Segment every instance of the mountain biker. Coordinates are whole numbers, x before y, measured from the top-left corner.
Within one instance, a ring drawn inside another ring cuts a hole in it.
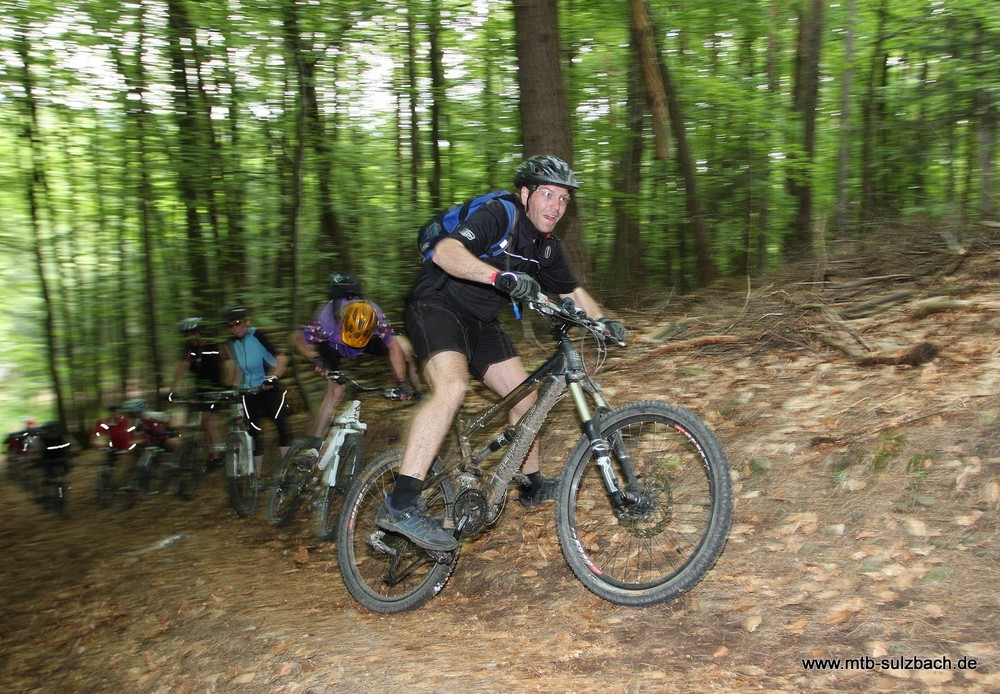
[[[220,346],[225,370],[231,376],[230,383],[235,386],[246,388],[258,388],[259,392],[243,395],[243,405],[254,447],[254,462],[257,473],[262,474],[263,453],[258,445],[258,437],[262,430],[261,423],[266,418],[271,420],[276,428],[281,457],[285,455],[292,439],[292,432],[288,420],[287,394],[279,381],[287,366],[288,360],[287,355],[271,341],[267,335],[258,329],[249,325],[249,313],[245,307],[238,305],[225,307],[221,312],[221,318],[231,332],[232,338]]]
[[[133,398],[125,401],[121,404],[120,409],[124,414],[126,422],[118,426],[126,425],[125,430],[130,437],[142,435],[142,439],[130,445],[130,449],[140,445],[154,445],[174,453],[179,447],[175,432],[169,428],[169,415],[165,412],[149,410],[147,400],[140,398]]]
[[[608,333],[618,340],[625,340],[624,324],[606,317],[602,307],[578,283],[553,232],[580,183],[566,162],[552,155],[540,155],[529,158],[517,167],[514,179],[517,219],[510,241],[501,255],[480,257],[507,232],[507,213],[502,205],[487,204],[478,209],[451,234],[439,237],[406,302],[406,326],[430,387],[429,393],[416,411],[406,437],[400,472],[392,491],[379,509],[376,522],[384,529],[402,534],[426,550],[451,551],[457,547],[457,540],[415,503],[426,475],[465,396],[470,373],[502,397],[527,378],[526,371],[509,336],[503,330],[496,316],[508,301],[534,298],[544,288],[572,301],[589,315],[604,323]],[[521,467],[531,484],[520,491],[519,501],[530,508],[556,497],[558,480],[546,480],[540,471],[536,441]],[[515,423],[535,401],[533,393],[510,408],[510,423]],[[441,282],[442,271],[448,276]]]
[[[170,396],[171,401],[189,371],[195,375],[195,393],[212,392],[228,388],[223,376],[223,363],[220,346],[204,338],[204,323],[202,317],[190,317],[181,321],[178,327],[185,342],[181,358],[175,371]],[[202,411],[202,426],[210,453],[209,468],[221,466],[222,441],[215,409],[217,405],[212,402],[200,407]]]
[[[106,437],[108,441],[106,446],[109,461],[113,462],[115,451],[127,451],[132,449],[135,445],[133,434],[135,427],[118,404],[112,404],[107,406],[108,416],[97,421],[91,432],[92,436],[96,438]]]
[[[69,472],[72,458],[79,452],[80,448],[74,439],[66,433],[65,429],[59,421],[50,421],[45,423],[38,429],[37,436],[32,439],[29,455],[41,470],[43,474],[42,484],[44,489],[43,497],[50,496],[47,488],[53,485]]]
[[[420,394],[420,382],[412,347],[406,339],[396,334],[380,307],[373,302],[364,299],[360,283],[351,275],[334,272],[329,277],[329,300],[304,329],[293,333],[292,340],[298,352],[304,357],[311,360],[314,370],[323,376],[340,368],[342,359],[354,359],[365,353],[387,358],[395,379],[394,393],[400,400],[408,400]],[[344,395],[344,386],[328,380],[325,396],[314,420],[313,435],[306,453],[318,458],[324,436],[334,415],[335,408]],[[407,373],[413,389],[407,385]]]

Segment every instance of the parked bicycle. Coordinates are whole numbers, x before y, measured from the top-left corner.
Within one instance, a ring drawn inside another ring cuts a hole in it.
[[[116,510],[123,511],[130,509],[140,500],[147,500],[168,490],[173,473],[164,460],[169,448],[168,442],[174,435],[168,425],[169,419],[164,412],[146,412],[135,423],[135,433],[142,438],[134,450],[134,462],[123,475],[120,486],[116,489]]]
[[[107,417],[98,420],[90,434],[100,443],[106,443],[95,481],[95,494],[98,507],[106,508],[113,502],[117,488],[121,486],[116,478],[124,474],[125,457],[130,455],[137,445],[134,435],[138,426],[123,412],[118,404],[113,404],[108,407],[109,412]]]
[[[508,395],[487,408],[456,418],[457,440],[453,450],[443,452],[430,468],[419,503],[460,541],[495,524],[504,509],[510,483],[556,403],[569,391],[584,432],[565,462],[556,503],[557,532],[562,553],[577,578],[590,590],[607,601],[624,606],[650,606],[676,597],[694,587],[715,563],[726,543],[732,515],[732,486],[727,459],[715,434],[692,412],[662,401],[642,400],[612,409],[588,370],[581,352],[568,333],[579,327],[595,337],[601,357],[607,336],[601,323],[591,320],[568,300],[556,305],[541,294],[527,305],[551,320],[556,347],[553,355]],[[367,609],[387,614],[415,609],[440,592],[454,571],[460,548],[449,552],[423,550],[401,535],[377,527],[376,514],[399,471],[402,451],[398,449],[381,454],[362,472],[347,493],[336,534],[340,570],[349,593]],[[510,406],[537,389],[537,401],[513,428],[506,423]]]
[[[315,512],[316,534],[319,539],[326,541],[333,539],[341,508],[340,499],[363,466],[366,450],[364,435],[368,425],[360,419],[361,401],[356,399],[346,403],[342,413],[332,421],[317,459],[306,452],[309,445],[309,438],[297,438],[291,445],[275,478],[268,506],[268,518],[277,527],[283,527],[292,521],[305,501],[311,498]],[[401,398],[400,390],[361,385],[339,370],[328,373],[327,378],[339,384],[348,384],[356,394],[382,392],[384,397],[397,400]]]

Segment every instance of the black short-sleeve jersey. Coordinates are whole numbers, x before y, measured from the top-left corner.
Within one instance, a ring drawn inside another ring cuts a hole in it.
[[[191,345],[184,348],[182,358],[189,363],[191,372],[195,375],[197,390],[211,390],[225,387],[222,375],[222,358],[219,346],[211,343]]]
[[[559,240],[556,236],[539,232],[528,218],[521,204],[517,203],[518,219],[508,244],[502,253],[495,257],[486,257],[481,259],[498,270],[526,273],[537,279],[544,290],[560,294],[573,292],[579,285],[569,266]],[[410,299],[434,298],[441,299],[480,320],[489,321],[494,319],[502,308],[509,305],[510,298],[489,285],[452,278],[442,284],[438,280],[440,271],[431,263],[427,263],[417,280]],[[505,207],[497,202],[483,205],[450,235],[477,257],[487,254],[491,246],[503,239],[508,223]]]

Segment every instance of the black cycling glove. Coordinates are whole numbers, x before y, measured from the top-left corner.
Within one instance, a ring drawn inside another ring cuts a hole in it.
[[[627,337],[627,331],[623,323],[606,317],[599,319],[599,322],[605,326],[605,334],[616,342],[621,343],[625,342]]]
[[[500,291],[505,293],[514,299],[535,299],[541,292],[541,288],[537,281],[529,275],[524,273],[510,272],[500,272],[495,274],[492,280],[492,285]]]

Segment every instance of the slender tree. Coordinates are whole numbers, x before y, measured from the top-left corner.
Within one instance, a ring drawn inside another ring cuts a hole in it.
[[[797,164],[789,182],[790,190],[797,203],[793,232],[786,245],[787,251],[796,252],[809,246],[813,229],[813,185],[814,173],[813,169],[816,145],[816,125],[819,91],[819,71],[823,22],[823,0],[803,0],[799,10],[799,31],[796,47],[793,109],[800,119],[802,130],[801,155],[797,157]]]
[[[568,111],[559,42],[559,18],[557,0],[514,0],[514,13],[522,130],[523,150],[526,157],[544,153],[555,155],[573,165],[572,131]],[[577,205],[570,205],[561,223],[561,237],[570,262],[578,278],[585,284],[591,273],[589,258],[582,236],[583,228]]]
[[[26,195],[32,234],[32,248],[44,309],[44,334],[49,347],[47,360],[52,389],[56,397],[56,407],[59,421],[67,422],[67,411],[58,360],[60,352],[54,313],[54,295],[47,273],[48,260],[45,248],[46,228],[50,226],[43,218],[47,197],[46,175],[44,147],[40,139],[40,130],[36,97],[32,71],[33,65],[26,25],[21,23],[13,28],[15,47],[20,63],[20,84],[22,91],[22,134],[30,160],[30,170],[26,180]]]

